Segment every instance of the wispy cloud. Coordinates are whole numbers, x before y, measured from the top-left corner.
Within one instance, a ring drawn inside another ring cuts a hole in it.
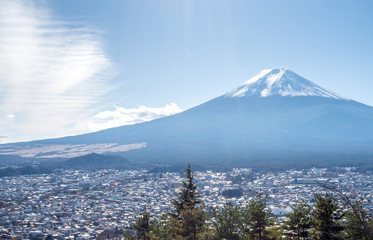
[[[115,127],[123,125],[129,125],[147,121],[171,115],[178,113],[182,111],[178,105],[174,103],[171,103],[159,108],[153,107],[140,106],[137,108],[127,108],[116,106],[113,107],[116,109],[101,112],[96,115],[93,119],[89,125],[89,128],[94,131],[100,130],[112,127]]]
[[[10,0],[0,0],[0,135],[10,136],[5,141],[26,140],[67,135],[87,131],[87,118],[93,115],[95,109],[89,107],[94,105],[98,99],[106,93],[110,88],[106,81],[112,74],[112,65],[109,58],[105,53],[98,31],[79,23],[67,22],[55,18],[47,8],[32,1]]]

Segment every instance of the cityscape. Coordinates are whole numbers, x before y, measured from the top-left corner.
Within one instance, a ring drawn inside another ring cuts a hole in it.
[[[33,239],[39,239],[50,236],[54,239],[96,239],[98,235],[106,230],[125,229],[129,228],[146,205],[153,217],[160,218],[163,212],[172,210],[171,202],[181,185],[183,174],[172,172],[156,173],[146,170],[98,170],[94,171],[82,170],[58,170],[51,174],[45,174],[0,178],[0,238]],[[258,193],[267,194],[267,206],[278,219],[285,219],[284,214],[291,211],[290,205],[302,200],[306,200],[312,203],[315,196],[327,192],[326,185],[335,187],[352,200],[362,199],[365,208],[373,213],[373,176],[371,172],[361,173],[352,168],[314,168],[299,170],[291,170],[272,172],[254,172],[248,168],[237,168],[230,171],[195,171],[195,179],[206,208],[222,208],[227,201],[243,206]]]
[[[373,52],[373,1],[225,0],[109,0],[0,0],[0,240],[306,240],[373,240],[373,87],[372,74]]]

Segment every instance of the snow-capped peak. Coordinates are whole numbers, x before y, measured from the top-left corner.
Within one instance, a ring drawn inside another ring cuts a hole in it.
[[[264,70],[244,83],[240,86],[227,92],[224,96],[229,97],[235,97],[256,96],[260,97],[279,96],[288,96],[292,97],[297,96],[314,96],[330,98],[341,99],[347,99],[342,97],[335,93],[325,89],[302,77],[290,70],[285,68],[277,68],[275,69],[270,69]]]

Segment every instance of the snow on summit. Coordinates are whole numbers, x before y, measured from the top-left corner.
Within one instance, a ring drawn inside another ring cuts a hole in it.
[[[256,96],[260,97],[279,96],[288,96],[292,97],[297,96],[314,96],[330,98],[341,99],[345,99],[335,93],[325,89],[304,78],[290,70],[285,68],[278,68],[274,69],[270,69],[264,70],[244,83],[240,86],[227,92],[224,96],[229,97],[239,97]]]

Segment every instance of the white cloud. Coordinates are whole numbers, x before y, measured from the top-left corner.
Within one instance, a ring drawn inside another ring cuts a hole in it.
[[[9,0],[0,0],[0,134],[9,136],[6,141],[26,140],[75,134],[88,131],[87,122],[88,117],[98,111],[93,107],[100,97],[107,93],[110,87],[107,81],[112,75],[112,65],[104,50],[98,31],[81,24],[56,19],[47,8],[33,1]]]
[[[101,112],[97,114],[89,124],[89,128],[93,131],[101,130],[103,129],[125,125],[129,125],[147,121],[171,115],[178,113],[182,111],[177,104],[173,103],[167,104],[163,107],[155,108],[157,107],[152,107],[140,106],[137,108],[127,108],[116,106],[113,107],[116,109]]]

